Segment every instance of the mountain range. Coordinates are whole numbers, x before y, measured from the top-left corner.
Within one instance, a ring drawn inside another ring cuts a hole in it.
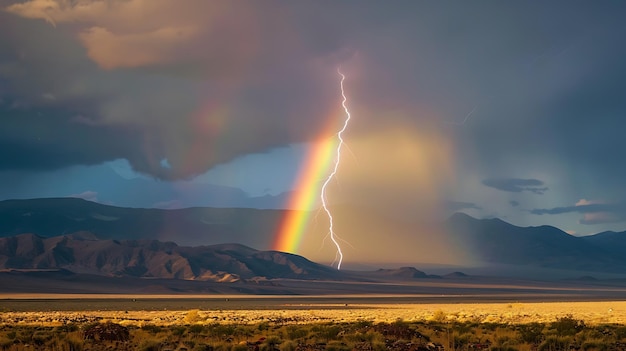
[[[155,240],[99,240],[89,233],[84,232],[48,238],[44,238],[31,234],[22,234],[11,237],[0,238],[0,269],[9,270],[65,270],[75,273],[120,277],[177,279],[222,282],[235,282],[241,280],[287,278],[296,279],[346,279],[339,271],[310,261],[298,255],[273,251],[260,251],[238,244],[227,244],[192,247],[179,246],[172,242],[162,242]]]
[[[18,237],[2,240],[5,252],[13,247],[22,247],[23,257],[15,256],[9,262],[24,262],[25,266],[41,268],[52,267],[54,262],[75,263],[97,260],[89,264],[98,266],[97,257],[105,257],[113,252],[113,247],[124,252],[117,263],[109,263],[105,270],[108,275],[120,272],[133,273],[122,262],[153,260],[162,267],[155,271],[148,267],[140,269],[136,274],[173,278],[196,279],[228,279],[250,278],[254,276],[277,277],[275,273],[255,271],[277,262],[287,267],[271,267],[272,272],[284,272],[283,277],[295,277],[302,268],[312,277],[331,277],[336,271],[317,266],[300,267],[305,262],[296,256],[267,250],[285,214],[285,210],[267,210],[232,208],[192,208],[173,210],[126,208],[115,207],[73,198],[53,198],[49,199],[15,200],[0,201],[0,237]],[[607,232],[581,237],[572,236],[552,226],[518,227],[498,219],[477,219],[462,213],[457,213],[439,224],[447,240],[473,254],[479,264],[560,269],[589,272],[626,273],[626,232]],[[220,266],[214,261],[207,261],[207,252],[224,255],[230,266]],[[230,271],[242,262],[250,267],[250,271]],[[160,254],[143,251],[143,257],[138,252],[139,246],[152,248]],[[197,245],[198,241],[205,245],[198,248],[177,245]],[[77,256],[76,252],[91,252],[87,257]],[[398,275],[413,275],[411,271],[400,271]],[[30,241],[32,248],[19,244]],[[238,243],[249,248],[235,244],[211,246],[226,243]],[[68,253],[71,248],[73,256]]]
[[[297,255],[275,251],[262,251],[238,244],[224,244],[192,247],[180,246],[174,243],[147,239],[133,240],[97,239],[88,231],[46,238],[29,233],[0,239],[0,295],[7,296],[26,293],[45,294],[119,294],[200,295],[213,294],[336,296],[345,299],[352,299],[356,296],[381,298],[385,296],[414,302],[418,299],[425,301],[476,301],[500,299],[531,300],[592,299],[614,299],[626,293],[626,280],[600,280],[591,278],[541,281],[515,278],[474,276],[456,272],[441,276],[428,274],[413,267],[405,267],[364,271],[340,271],[325,265],[318,264]]]
[[[606,232],[593,235],[578,237],[570,235],[559,229],[551,226],[523,227],[515,226],[496,218],[492,219],[476,219],[462,213],[456,213],[445,222],[446,232],[451,238],[473,252],[485,263],[517,265],[596,272],[626,273],[626,255],[623,250],[626,246],[626,232]]]
[[[88,167],[74,167],[66,170],[51,171],[44,174],[28,172],[0,172],[0,199],[26,199],[30,197],[45,197],[49,198],[67,196],[105,203],[113,203],[117,206],[137,208],[185,208],[198,206],[273,209],[282,209],[292,195],[290,191],[273,195],[267,194],[259,196],[251,196],[240,188],[206,183],[181,181],[177,182],[164,182],[142,177],[128,179],[121,176],[109,166],[105,165]],[[32,184],[42,184],[38,187]]]
[[[275,233],[284,215],[283,210],[266,210],[242,208],[219,208],[201,207],[182,209],[126,208],[111,206],[76,198],[46,198],[42,199],[16,200],[0,201],[0,237],[12,236],[25,233],[29,233],[44,237],[49,237],[80,232],[90,232],[100,239],[158,239],[164,241],[173,241],[181,245],[214,244],[232,242],[243,243],[252,247],[261,248],[267,246],[268,238]]]

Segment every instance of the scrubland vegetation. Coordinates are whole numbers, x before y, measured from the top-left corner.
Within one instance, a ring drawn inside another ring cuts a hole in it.
[[[626,350],[626,301],[586,302],[551,302],[417,304],[315,304],[302,299],[287,304],[267,306],[260,301],[256,309],[203,309],[167,310],[155,301],[151,310],[130,310],[134,303],[111,302],[108,310],[51,310],[60,304],[49,301],[50,311],[33,311],[30,301],[6,300],[0,314],[0,351],[45,350],[68,351],[96,350],[189,351],[212,350],[344,350],[497,351],[601,351]],[[240,303],[235,301],[225,301],[224,306]]]
[[[297,324],[278,321],[252,324],[206,322],[200,318],[198,311],[187,311],[185,323],[165,325],[146,323],[139,325],[125,325],[109,322],[71,323],[54,326],[44,324],[36,325],[5,324],[0,327],[0,350],[57,350],[61,351],[104,350],[184,351],[219,350],[239,351],[250,350],[408,350],[432,351],[453,350],[465,351],[482,350],[505,351],[605,351],[626,349],[626,326],[615,324],[588,325],[582,320],[566,315],[546,323],[527,323],[523,324],[467,322],[451,321],[445,312],[437,310],[429,321],[413,321],[373,322],[365,320],[336,323],[331,322]]]

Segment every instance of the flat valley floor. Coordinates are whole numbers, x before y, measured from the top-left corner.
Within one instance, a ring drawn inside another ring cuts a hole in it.
[[[109,321],[125,325],[143,325],[147,324],[168,325],[197,323],[202,324],[218,323],[253,324],[264,322],[281,324],[304,323],[322,323],[368,321],[372,322],[415,321],[463,322],[520,324],[534,322],[551,322],[558,318],[570,315],[591,325],[608,323],[626,325],[626,298],[600,301],[577,301],[565,298],[561,301],[541,301],[541,297],[530,299],[526,296],[520,296],[519,302],[514,296],[508,296],[508,301],[495,302],[483,301],[468,301],[466,297],[449,297],[424,296],[390,295],[296,296],[205,295],[182,296],[178,295],[105,295],[5,294],[0,296],[0,323],[6,325],[62,325],[70,323],[105,322]]]
[[[217,283],[207,286],[233,291],[244,288],[253,293],[200,293],[156,294],[157,288],[147,289],[144,285],[157,286],[155,281],[141,280],[142,285],[128,285],[120,292],[105,284],[86,284],[81,281],[80,288],[92,287],[89,293],[69,294],[73,283],[47,279],[26,280],[0,280],[0,325],[63,325],[68,323],[111,322],[129,325],[156,324],[160,325],[228,323],[253,324],[264,322],[281,324],[367,321],[371,322],[418,321],[496,323],[510,323],[551,322],[558,318],[570,315],[589,324],[612,323],[626,325],[626,280],[578,280],[542,281],[470,277],[454,279],[421,279],[413,281],[384,281],[372,283],[281,280],[272,281],[270,286],[292,294],[262,294],[254,289],[265,289],[266,285]],[[207,284],[202,282],[176,282],[183,287]],[[28,286],[29,293],[15,291]],[[5,277],[21,277],[21,275],[5,275]],[[96,287],[103,289],[95,293]]]

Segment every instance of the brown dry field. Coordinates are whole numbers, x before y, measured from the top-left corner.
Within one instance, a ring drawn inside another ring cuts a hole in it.
[[[59,295],[29,294],[25,295],[0,295],[0,324],[11,325],[61,325],[67,323],[104,322],[109,321],[125,325],[143,325],[147,324],[168,325],[196,323],[224,323],[253,324],[263,322],[282,323],[351,322],[363,320],[375,322],[412,321],[428,321],[436,318],[447,321],[520,324],[534,322],[551,322],[560,317],[570,315],[591,325],[608,323],[626,325],[626,301],[512,302],[451,302],[439,303],[435,301],[413,302],[410,296],[343,296],[339,297],[319,296],[254,296],[228,295],[210,296],[202,295],[185,297],[160,295],[145,296],[129,295]]]

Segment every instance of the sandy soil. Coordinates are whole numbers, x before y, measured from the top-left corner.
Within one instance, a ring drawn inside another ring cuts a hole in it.
[[[270,297],[261,297],[257,300],[247,300],[247,305],[229,309],[225,303],[211,307],[202,304],[199,309],[158,310],[154,308],[142,310],[125,309],[126,305],[113,302],[109,299],[101,300],[105,304],[110,301],[107,310],[70,310],[63,308],[59,301],[79,301],[68,296],[69,300],[58,299],[55,307],[55,300],[43,300],[48,306],[48,311],[19,311],[19,304],[28,303],[45,297],[30,296],[29,298],[2,300],[4,312],[0,313],[0,324],[59,325],[72,322],[79,323],[94,321],[109,321],[129,325],[158,324],[162,325],[200,323],[241,323],[250,324],[262,322],[281,323],[346,322],[362,320],[377,322],[391,322],[400,319],[408,321],[427,320],[465,321],[511,323],[548,322],[569,314],[590,324],[613,323],[626,325],[626,301],[576,302],[525,302],[503,303],[396,303],[391,299],[384,303],[338,303],[330,298],[320,302],[319,299],[308,297],[296,297],[272,301]],[[227,297],[221,296],[221,300],[236,304]]]

